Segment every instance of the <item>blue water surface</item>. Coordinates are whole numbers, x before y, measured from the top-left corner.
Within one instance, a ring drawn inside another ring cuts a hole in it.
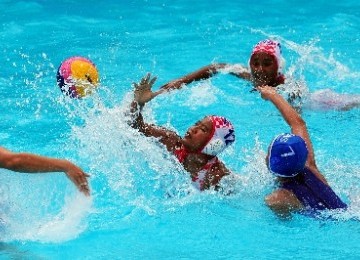
[[[71,160],[91,174],[90,181],[93,196],[89,199],[81,195],[62,173],[29,175],[0,169],[0,258],[5,259],[285,259],[296,257],[302,259],[357,259],[360,252],[360,153],[359,145],[360,109],[340,110],[338,105],[323,105],[325,99],[343,104],[360,96],[360,48],[360,5],[358,1],[254,1],[166,1],[154,0],[118,1],[10,1],[0,0],[1,42],[0,101],[0,145],[14,151],[24,151]],[[205,115],[216,114],[228,117],[236,127],[236,143],[220,157],[238,177],[226,180],[224,187],[234,192],[229,196],[210,191],[200,193],[193,188],[188,176],[176,161],[152,140],[146,138],[129,128],[123,115],[130,103],[133,84],[149,71],[158,77],[155,89],[167,82],[214,62],[238,63],[247,65],[252,48],[259,41],[269,37],[281,41],[286,62],[285,73],[290,83],[297,82],[305,90],[302,116],[306,120],[313,143],[318,166],[334,189],[350,206],[348,212],[327,212],[319,219],[295,214],[291,220],[280,220],[264,204],[263,199],[273,188],[273,178],[267,171],[264,160],[268,144],[275,135],[289,130],[272,104],[261,99],[257,93],[250,93],[251,85],[225,73],[220,73],[211,79],[191,84],[181,90],[159,96],[145,106],[144,115],[147,121],[168,127],[183,135],[189,126]],[[97,66],[101,83],[94,95],[81,100],[66,98],[56,85],[56,72],[62,61],[71,56],[82,56],[91,59]]]

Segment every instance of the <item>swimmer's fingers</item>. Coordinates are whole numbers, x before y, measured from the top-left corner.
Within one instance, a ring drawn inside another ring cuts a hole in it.
[[[82,170],[82,169],[71,163],[68,164],[68,169],[66,169],[65,173],[70,180],[76,185],[79,190],[87,196],[91,195],[90,194],[90,190],[87,178],[91,176],[89,175]]]
[[[155,82],[157,79],[156,75],[155,77],[152,78],[149,83],[150,87],[152,87],[152,86]]]
[[[138,88],[140,87],[143,88],[149,88],[147,89],[151,88],[151,87],[154,83],[156,81],[157,77],[155,77],[151,78],[151,74],[149,73],[147,73],[140,81],[138,84],[134,83],[132,84]]]
[[[148,88],[147,84],[143,83],[139,82],[141,83],[134,83],[136,82],[132,83],[132,84],[134,87],[134,91],[137,92],[142,91],[148,89]]]
[[[148,73],[141,79],[140,84],[140,85],[144,84],[148,82],[151,75],[152,74]]]
[[[145,77],[142,80],[140,84],[144,86],[143,87],[147,89],[151,89],[151,88],[157,79],[157,77],[156,76],[152,78],[151,79],[151,74],[149,73],[147,73]]]
[[[151,89],[157,78],[158,77],[151,77],[151,73],[147,73],[146,76],[143,77],[139,83],[133,83],[134,89],[134,99],[141,105],[145,104],[159,94],[160,93],[153,93]]]
[[[133,82],[132,85],[136,91],[137,87],[138,89],[138,84],[135,82]]]
[[[140,82],[139,84],[135,83],[133,84],[135,88],[134,93],[134,100],[140,104],[141,105],[143,105],[148,102],[156,96],[151,90],[152,86],[156,80],[156,77],[152,78],[151,79],[150,74],[147,74]]]
[[[264,85],[265,86],[260,86],[256,87],[256,90],[260,92],[261,93],[261,97],[266,100],[270,98],[270,96],[274,95],[275,93],[276,95],[276,89],[270,86]]]

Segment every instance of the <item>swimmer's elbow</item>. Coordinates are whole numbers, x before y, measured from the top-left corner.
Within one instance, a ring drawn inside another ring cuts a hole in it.
[[[275,197],[270,195],[266,197],[265,198],[265,203],[270,209],[275,210],[278,208],[279,208],[284,204],[279,201],[280,200],[273,198]]]
[[[286,218],[290,216],[291,214],[291,207],[285,203],[284,203],[281,201],[274,199],[275,198],[271,196],[267,196],[265,199],[265,204],[278,216],[282,218]]]
[[[306,127],[306,122],[303,120],[305,119],[301,119],[303,118],[299,116],[298,120],[298,124],[304,127]]]

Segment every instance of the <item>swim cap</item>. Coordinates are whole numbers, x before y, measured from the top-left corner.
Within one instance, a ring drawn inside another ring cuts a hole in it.
[[[266,53],[274,57],[277,63],[277,71],[278,79],[280,78],[278,77],[284,78],[283,72],[282,71],[285,64],[285,61],[282,55],[281,46],[279,42],[270,39],[266,39],[257,43],[254,47],[250,57],[257,53],[262,52]],[[249,61],[249,66],[250,64],[250,59]]]
[[[306,144],[304,140],[299,136],[287,133],[281,134],[274,138],[270,146],[269,151],[269,157],[268,166],[270,171],[275,175],[281,177],[293,177],[295,176],[304,169],[307,158],[308,152]]]
[[[212,133],[210,134],[210,138],[209,140],[201,151],[201,153],[204,153],[210,155],[215,156],[221,152],[235,141],[235,131],[233,126],[230,121],[228,121],[225,117],[217,116],[209,116],[209,117],[212,121]]]

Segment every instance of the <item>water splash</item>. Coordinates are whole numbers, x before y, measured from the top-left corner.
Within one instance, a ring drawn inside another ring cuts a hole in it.
[[[1,203],[1,214],[0,218],[2,222],[0,232],[2,241],[26,240],[48,242],[60,242],[69,240],[75,238],[85,230],[86,226],[86,217],[92,209],[92,200],[77,192],[70,182],[63,176],[63,180],[58,181],[56,176],[31,176],[18,174],[18,176],[10,176],[14,183],[1,186],[0,205]],[[67,193],[67,189],[59,190],[59,187],[66,187],[66,182],[75,194],[74,196]],[[6,173],[4,178],[10,178]],[[66,197],[64,204],[62,196]],[[7,192],[11,189],[12,192]]]

